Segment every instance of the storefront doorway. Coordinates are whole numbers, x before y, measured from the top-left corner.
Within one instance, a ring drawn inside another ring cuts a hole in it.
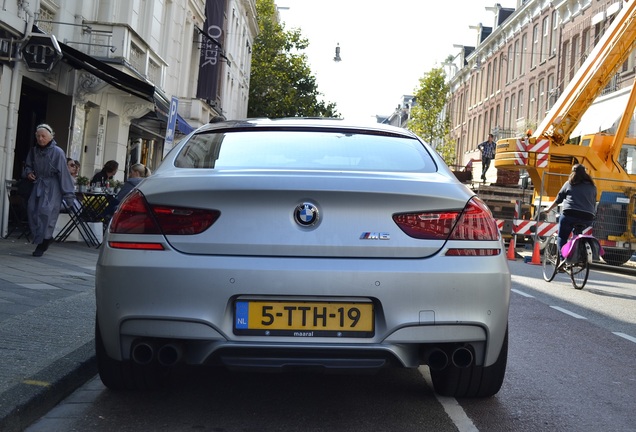
[[[13,167],[12,178],[17,179],[21,177],[23,167],[29,151],[35,143],[35,127],[41,123],[48,123],[55,132],[55,139],[59,146],[66,152],[68,137],[68,128],[72,103],[71,97],[53,91],[29,79],[24,76],[21,92],[18,113],[18,119],[16,131],[15,152]]]

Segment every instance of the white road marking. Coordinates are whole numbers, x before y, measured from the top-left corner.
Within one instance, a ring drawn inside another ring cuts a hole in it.
[[[18,285],[28,289],[35,290],[55,290],[59,289],[58,287],[48,284],[40,283],[42,284],[18,284]]]
[[[479,431],[470,418],[466,414],[455,398],[441,396],[435,393],[436,398],[442,406],[453,423],[457,428],[459,432],[479,432]],[[418,369],[431,389],[433,388],[430,372],[428,367],[420,367]]]
[[[613,332],[613,334],[628,340],[632,342],[636,343],[636,337],[631,336],[624,333],[618,332]]]
[[[571,316],[578,319],[588,319],[584,317],[568,310],[557,306],[549,306],[552,308]]]
[[[511,289],[511,291],[523,296],[526,297],[530,298],[534,298],[534,296],[524,292],[517,289]]]

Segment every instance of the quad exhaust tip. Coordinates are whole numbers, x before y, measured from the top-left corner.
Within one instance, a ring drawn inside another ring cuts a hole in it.
[[[147,365],[151,363],[154,357],[155,351],[154,347],[151,343],[145,342],[141,342],[136,344],[133,348],[132,353],[132,358],[135,363],[142,365]]]
[[[447,367],[449,360],[448,356],[442,349],[436,348],[429,353],[428,360],[428,365],[430,369],[435,370],[441,370]]]
[[[452,362],[455,367],[462,368],[466,368],[470,366],[473,362],[473,355],[470,349],[463,347],[459,347],[453,351],[451,358],[452,358]]]
[[[428,354],[427,363],[430,369],[435,370],[443,370],[450,364],[458,368],[466,368],[472,365],[474,361],[474,357],[471,350],[467,347],[458,347],[452,351],[450,357],[444,350],[437,348],[432,349]]]
[[[174,366],[181,360],[183,352],[182,348],[180,345],[169,343],[170,344],[163,345],[158,351],[157,355],[159,364],[163,366]]]
[[[131,355],[132,359],[136,364],[143,365],[148,365],[156,359],[161,366],[173,366],[180,362],[183,356],[183,349],[181,344],[175,343],[167,343],[162,345],[157,348],[157,345],[151,342],[145,341],[141,341],[133,346]]]

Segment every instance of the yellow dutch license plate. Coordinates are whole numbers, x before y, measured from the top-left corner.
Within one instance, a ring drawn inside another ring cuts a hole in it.
[[[374,311],[372,302],[306,302],[270,301],[254,301],[242,300],[236,302],[234,328],[235,334],[311,337],[371,337],[374,333]]]

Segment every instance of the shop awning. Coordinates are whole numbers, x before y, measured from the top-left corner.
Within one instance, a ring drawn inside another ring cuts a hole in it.
[[[610,129],[622,116],[627,104],[630,89],[625,89],[628,91],[619,91],[607,96],[600,97],[590,106],[582,117],[580,121],[569,137],[574,138],[582,135],[598,133]]]
[[[176,129],[183,134],[186,135],[195,130],[195,128],[188,124],[186,120],[182,118],[182,116],[177,113],[177,118]]]
[[[63,59],[76,68],[83,69],[87,71],[120,90],[148,101],[154,102],[155,86],[147,82],[130,75],[115,68],[95,58],[73,48],[63,43],[59,43],[61,49],[63,54]]]

